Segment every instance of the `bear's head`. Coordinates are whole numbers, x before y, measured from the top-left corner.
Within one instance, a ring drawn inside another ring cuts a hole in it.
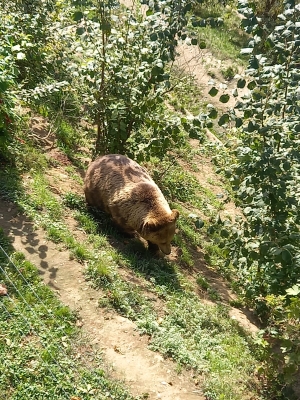
[[[171,253],[171,242],[174,236],[176,227],[176,221],[179,216],[179,210],[174,209],[168,217],[166,217],[162,220],[158,220],[154,218],[149,218],[144,224],[141,231],[141,236],[148,241],[152,243],[157,245],[161,251],[167,255]]]

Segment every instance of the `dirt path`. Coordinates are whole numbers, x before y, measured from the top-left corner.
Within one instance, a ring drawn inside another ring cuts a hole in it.
[[[11,239],[15,250],[24,253],[25,257],[37,267],[45,283],[51,287],[58,295],[61,301],[72,309],[77,311],[79,318],[78,324],[88,335],[92,343],[100,348],[107,362],[111,367],[112,376],[125,382],[133,396],[148,394],[147,399],[152,400],[156,399],[173,400],[204,400],[204,399],[192,376],[187,372],[177,375],[176,366],[171,360],[166,360],[160,355],[147,349],[148,335],[140,336],[134,323],[129,320],[114,313],[108,313],[98,306],[99,292],[91,288],[85,280],[83,274],[83,266],[74,260],[69,260],[69,251],[59,251],[56,245],[46,239],[44,231],[36,228],[24,215],[18,213],[13,204],[0,201],[0,225]]]
[[[234,107],[237,99],[232,96],[232,90],[236,88],[236,79],[227,82],[220,72],[221,67],[231,66],[231,61],[222,61],[214,57],[212,53],[207,49],[201,50],[198,46],[188,45],[185,43],[179,43],[177,48],[178,56],[175,62],[178,68],[179,68],[194,77],[195,83],[201,87],[203,94],[203,101],[205,101],[224,111]],[[223,104],[219,101],[220,94],[230,94],[230,98],[227,103]],[[209,92],[213,85],[219,90],[219,94],[215,97],[210,96]],[[245,87],[243,90],[239,89],[239,96],[243,96],[249,90]],[[214,72],[214,79],[209,75],[208,71]],[[242,73],[241,67],[238,73]],[[208,83],[214,81],[214,85]]]

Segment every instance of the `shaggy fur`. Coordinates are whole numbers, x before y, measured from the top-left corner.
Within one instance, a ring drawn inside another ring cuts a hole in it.
[[[171,210],[161,191],[144,168],[132,160],[122,155],[113,154],[100,157],[91,163],[87,171],[84,183],[84,190],[87,203],[90,205],[104,210],[111,215],[116,224],[120,226],[125,232],[130,233],[138,232],[141,236],[149,242],[149,247],[153,248],[157,247],[166,254],[170,254],[171,250],[171,244],[175,231],[175,224],[180,212],[176,210]]]

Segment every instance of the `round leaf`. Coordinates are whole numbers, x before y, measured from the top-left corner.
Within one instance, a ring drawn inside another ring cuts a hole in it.
[[[215,97],[218,93],[218,89],[216,87],[212,87],[209,92],[209,95],[213,97]]]
[[[228,94],[224,94],[220,96],[219,100],[223,103],[227,103],[229,101],[230,97]]]
[[[83,13],[80,11],[76,11],[73,15],[73,19],[74,21],[78,21],[82,19],[83,17]]]
[[[246,80],[244,79],[239,79],[237,83],[237,87],[240,88],[244,88],[246,84]]]
[[[216,119],[218,115],[218,113],[216,109],[214,108],[215,109],[211,109],[208,115],[210,117],[208,118],[215,119]]]
[[[158,39],[158,35],[154,32],[150,34],[150,40],[152,41],[156,41]]]

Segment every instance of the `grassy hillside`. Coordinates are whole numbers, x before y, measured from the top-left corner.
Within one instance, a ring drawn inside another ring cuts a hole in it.
[[[146,337],[145,346],[169,362],[181,378],[182,387],[192,386],[190,392],[211,400],[236,400],[293,398],[280,392],[276,372],[269,363],[268,344],[260,335],[258,322],[239,296],[239,288],[215,226],[223,215],[232,220],[241,214],[232,201],[233,196],[227,178],[215,172],[215,163],[223,164],[227,154],[221,141],[226,133],[214,122],[209,136],[197,126],[189,137],[182,127],[174,137],[159,136],[164,118],[168,121],[166,133],[190,123],[190,116],[205,111],[208,103],[218,104],[195,82],[188,68],[172,68],[167,75],[173,88],[160,106],[158,119],[148,129],[144,125],[128,141],[128,153],[140,157],[172,207],[181,211],[170,257],[153,256],[141,238],[127,239],[113,226],[109,217],[103,211],[87,209],[82,190],[84,173],[94,154],[97,129],[86,109],[93,100],[85,96],[86,104],[80,104],[79,95],[83,89],[79,79],[71,90],[51,88],[47,96],[33,100],[36,93],[33,89],[30,107],[15,99],[22,117],[14,124],[12,137],[1,150],[0,167],[0,199],[4,228],[0,232],[0,291],[0,318],[1,322],[0,347],[4,362],[0,367],[0,399],[43,399],[46,395],[52,399],[152,399],[154,395],[145,389],[133,394],[125,367],[119,383],[103,349],[110,346],[113,352],[122,354],[122,349],[112,345],[116,332],[109,332],[111,343],[104,336],[95,344],[96,332],[87,331],[87,325],[98,319],[104,320],[120,316],[133,323],[137,333],[136,343]],[[245,64],[245,58],[239,58],[239,50],[246,38],[238,26],[239,19],[233,7],[212,6],[209,1],[210,8],[199,7],[195,12],[196,18],[224,18],[224,25],[202,29],[190,26],[200,44],[205,41],[214,66],[199,65],[199,72],[228,83]],[[43,250],[51,242],[57,257],[67,257],[90,286],[92,300],[97,302],[97,311],[89,316],[83,315],[80,308],[66,306],[58,296],[60,286],[56,281],[56,272],[51,267],[52,259]],[[65,53],[64,42],[56,48],[49,42],[43,49],[49,51],[49,63],[55,51]],[[30,222],[35,228],[32,241],[26,241],[26,225]],[[20,238],[25,251],[15,251],[16,236]],[[39,275],[50,275],[50,288],[43,283]],[[53,77],[67,72],[53,71],[47,63]],[[30,261],[38,254],[38,265],[33,265]],[[78,46],[76,56],[79,60],[83,53]],[[122,110],[123,104],[116,103],[116,110]],[[151,141],[151,156],[146,152]],[[141,348],[136,347],[136,354],[142,354]],[[9,212],[16,209],[13,220]],[[220,67],[215,77],[215,72],[215,64]],[[147,107],[154,107],[152,98]],[[86,71],[93,66],[87,62]],[[173,382],[163,382],[171,387]],[[128,60],[123,56],[124,66]],[[151,132],[159,135],[152,138]]]

